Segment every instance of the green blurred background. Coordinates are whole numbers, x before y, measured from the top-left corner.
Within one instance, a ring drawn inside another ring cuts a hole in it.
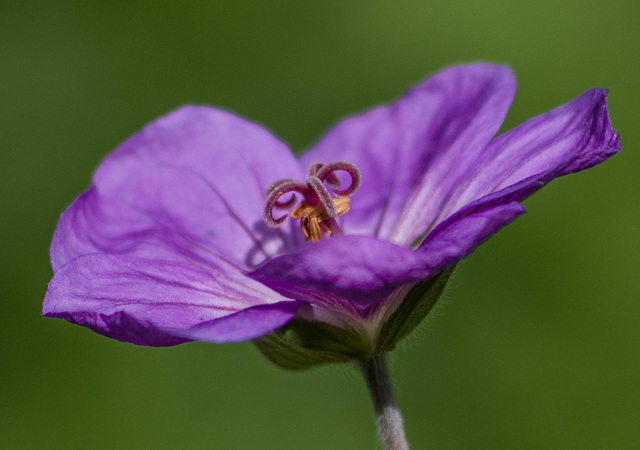
[[[0,447],[8,449],[47,448],[226,448],[376,449],[375,426],[364,383],[350,366],[289,374],[267,364],[250,343],[219,346],[193,343],[165,349],[144,348],[113,341],[76,326],[40,317],[41,302],[51,275],[47,250],[60,212],[89,184],[92,171],[109,151],[149,121],[187,102],[219,105],[264,124],[297,150],[305,148],[339,117],[400,96],[404,89],[444,66],[478,59],[510,64],[518,76],[519,90],[504,130],[568,101],[592,86],[610,87],[609,104],[613,124],[622,136],[623,152],[601,166],[557,181],[525,202],[530,212],[497,235],[460,266],[439,312],[395,354],[392,366],[412,448],[510,448],[640,449],[640,283],[638,278],[640,162],[640,4],[637,0],[500,2],[356,1],[40,1],[0,2],[0,108],[2,220],[0,224]]]

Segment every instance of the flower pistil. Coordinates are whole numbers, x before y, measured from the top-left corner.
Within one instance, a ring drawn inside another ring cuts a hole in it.
[[[361,183],[361,175],[359,170],[354,164],[342,161],[325,164],[320,162],[313,162],[309,167],[307,173],[306,183],[293,179],[281,179],[271,184],[267,190],[264,211],[264,222],[271,227],[276,227],[282,224],[287,216],[285,215],[275,219],[273,213],[273,208],[286,209],[293,205],[295,201],[295,193],[302,194],[303,200],[288,214],[292,219],[299,220],[304,237],[306,242],[317,242],[324,237],[336,236],[341,233],[335,218],[348,212],[350,208],[350,196],[358,189]],[[335,175],[336,171],[343,171],[349,174],[351,178],[351,184],[345,189],[338,189],[341,180]],[[281,196],[289,193],[293,195],[286,201],[280,201]],[[325,184],[329,185],[337,198],[332,197]]]

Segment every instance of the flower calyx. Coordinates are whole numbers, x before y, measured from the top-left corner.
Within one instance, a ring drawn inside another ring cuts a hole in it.
[[[455,269],[453,264],[431,278],[418,282],[407,292],[387,301],[385,306],[376,313],[368,317],[354,317],[352,321],[346,320],[339,325],[305,319],[299,315],[279,329],[253,341],[261,353],[270,361],[281,368],[291,370],[305,370],[324,365],[342,363],[367,359],[393,350],[399,342],[408,336],[432,311],[444,291],[448,281]]]
[[[354,164],[342,161],[325,164],[320,162],[313,162],[309,167],[307,173],[306,183],[293,179],[281,179],[271,184],[267,190],[264,211],[264,222],[271,227],[277,227],[283,223],[287,215],[283,215],[277,219],[273,217],[273,209],[289,209],[295,202],[297,192],[304,198],[288,215],[291,219],[299,220],[305,241],[316,243],[322,238],[339,235],[341,232],[335,218],[348,212],[350,208],[350,196],[358,189],[361,183],[361,175],[359,170]],[[335,172],[343,171],[350,175],[351,183],[346,189],[339,189],[340,181]],[[288,200],[280,202],[280,198],[287,194],[292,194]],[[337,198],[333,197],[325,183],[331,187],[331,191]]]

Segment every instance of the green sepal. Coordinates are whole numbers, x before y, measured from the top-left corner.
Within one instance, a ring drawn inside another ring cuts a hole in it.
[[[371,355],[371,346],[370,339],[364,333],[353,328],[342,328],[320,322],[308,321],[294,319],[283,327],[254,341],[255,345],[266,358],[281,368],[292,370],[304,370],[323,365],[337,363],[343,363]]]
[[[410,334],[427,316],[443,292],[447,282],[456,267],[452,265],[435,276],[416,284],[380,328],[373,343],[371,335],[363,328],[359,329],[353,326],[338,327],[322,322],[295,319],[279,329],[254,341],[257,348],[269,361],[282,368],[292,370],[304,370],[323,365],[341,363],[369,358],[376,354],[393,350],[398,342]]]
[[[426,317],[431,311],[442,294],[449,278],[455,270],[455,264],[445,269],[435,276],[417,283],[411,290],[385,323],[381,327],[376,344],[376,350],[381,352],[393,350],[397,343],[409,335]]]

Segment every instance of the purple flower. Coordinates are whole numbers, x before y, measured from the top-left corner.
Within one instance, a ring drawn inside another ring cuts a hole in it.
[[[509,68],[482,63],[448,68],[413,88],[396,102],[341,121],[298,160],[271,132],[236,115],[210,107],[186,106],[152,123],[112,152],[95,172],[92,186],[69,206],[58,223],[50,252],[54,274],[44,301],[43,315],[62,318],[113,338],[142,345],[165,346],[195,340],[219,343],[257,339],[293,322],[352,331],[372,343],[403,305],[415,304],[410,289],[427,279],[438,293],[444,282],[433,281],[501,228],[526,211],[520,202],[555,178],[597,165],[619,150],[621,141],[609,122],[605,89],[591,89],[567,104],[495,138],[515,93],[515,80]],[[291,204],[288,192],[307,202],[276,228],[267,225],[275,225]],[[348,202],[339,196],[356,188],[361,176],[361,185]]]

